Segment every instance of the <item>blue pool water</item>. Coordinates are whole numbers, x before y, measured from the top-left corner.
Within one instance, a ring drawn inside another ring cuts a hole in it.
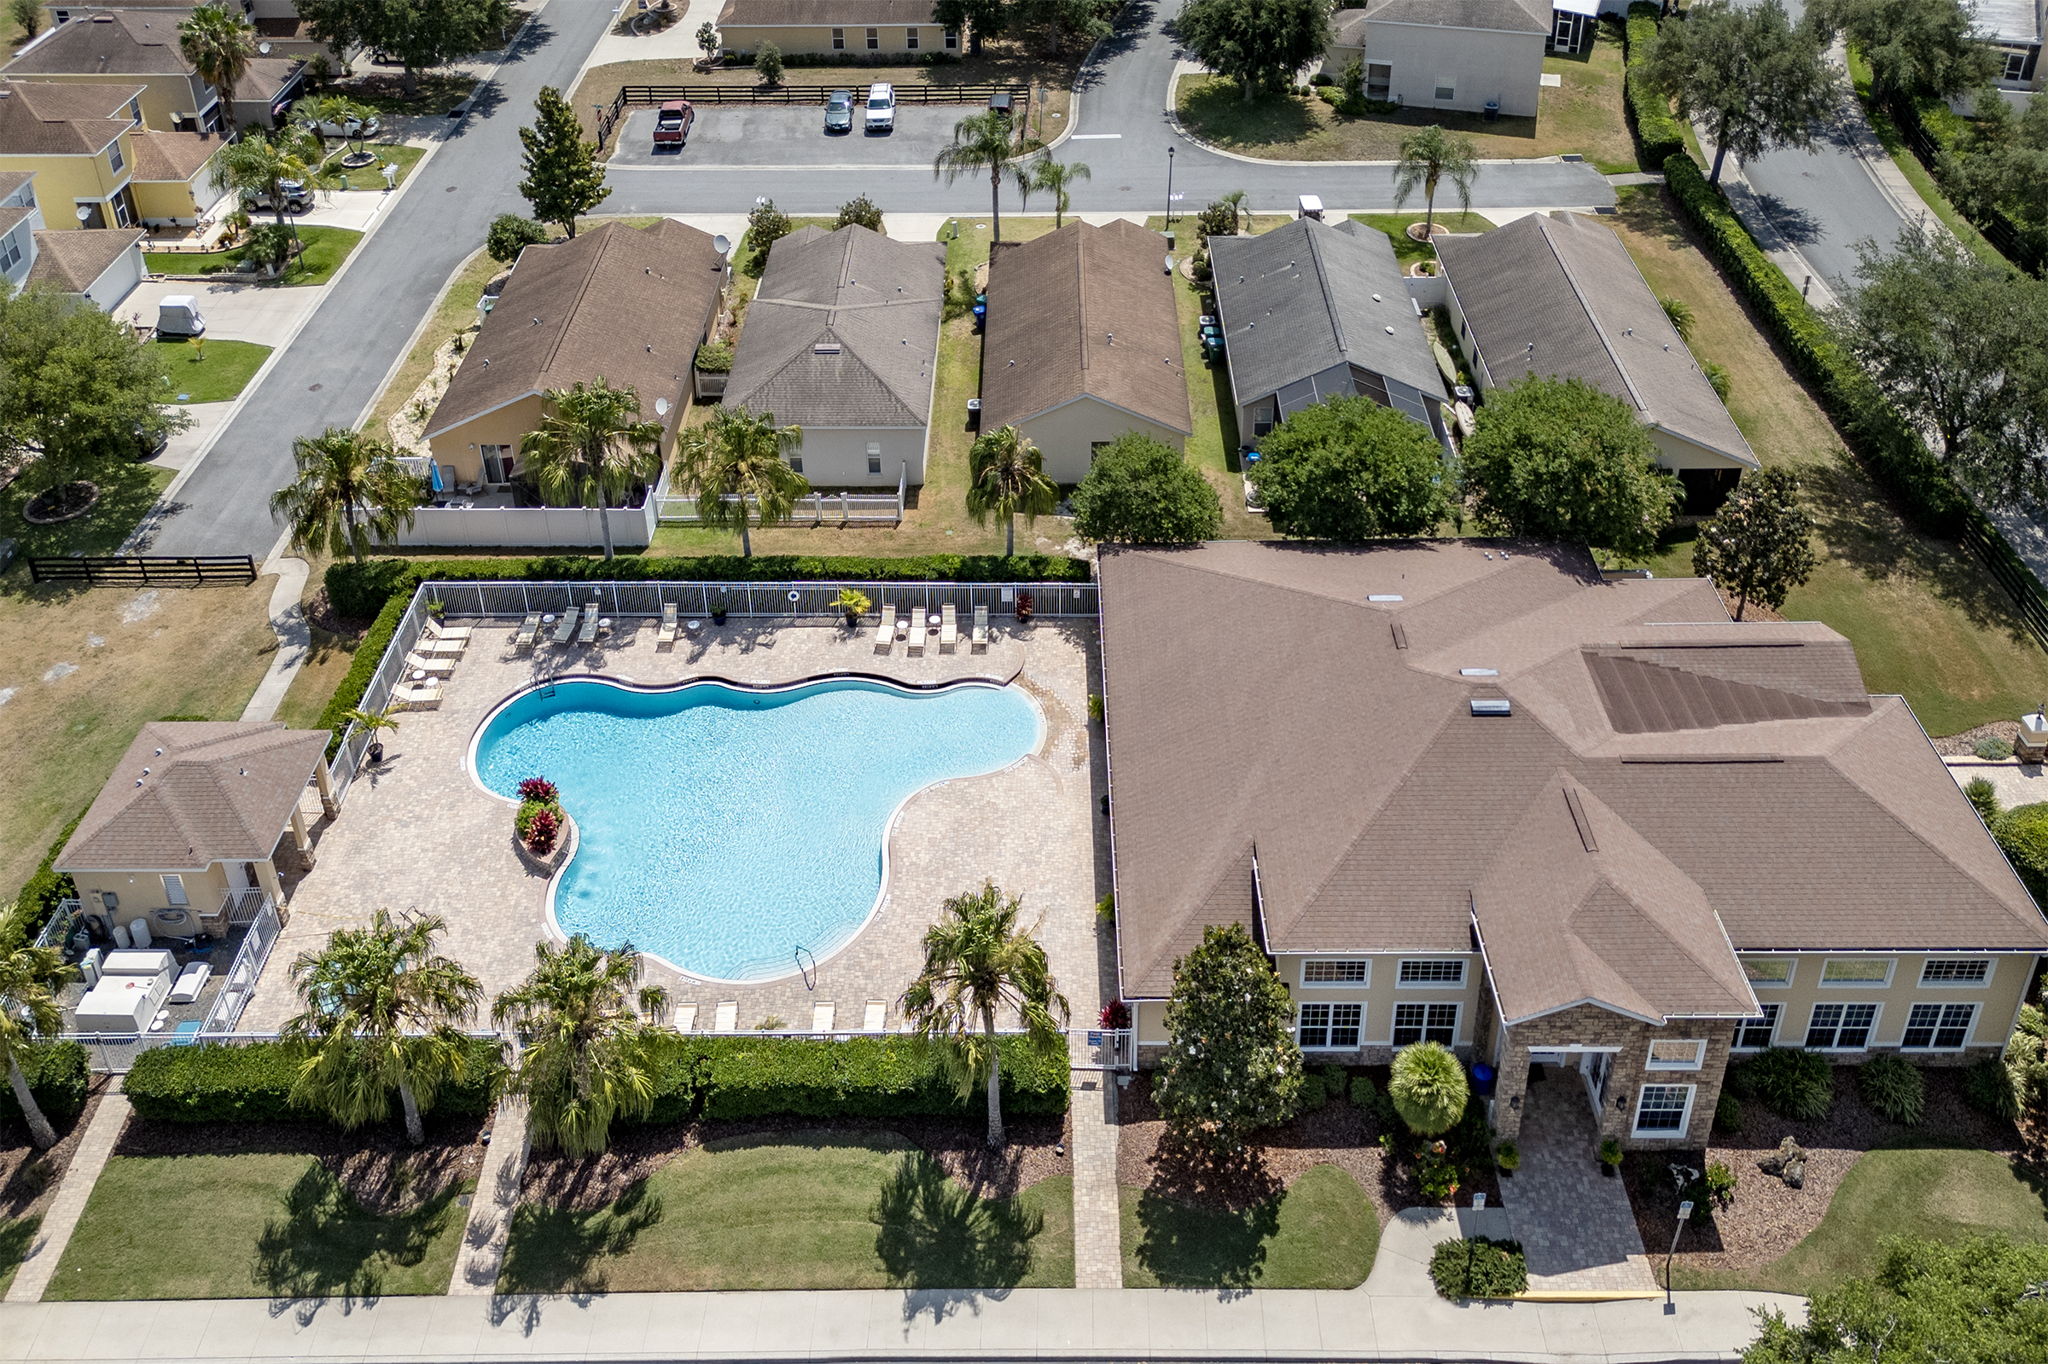
[[[798,946],[822,957],[864,924],[881,890],[884,833],[896,808],[915,791],[940,780],[996,771],[1035,749],[1040,731],[1036,707],[1015,688],[968,684],[922,694],[859,679],[837,679],[764,694],[710,682],[650,693],[596,681],[571,681],[515,698],[489,720],[475,744],[475,772],[489,790],[512,797],[522,779],[542,775],[557,784],[582,840],[557,885],[554,910],[562,931],[587,933],[602,946],[627,941],[693,974],[740,981],[791,973]]]

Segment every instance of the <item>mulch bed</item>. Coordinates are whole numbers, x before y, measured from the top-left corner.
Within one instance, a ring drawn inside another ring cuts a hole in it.
[[[1176,1143],[1151,1095],[1151,1075],[1139,1074],[1119,1094],[1118,1185],[1148,1191],[1183,1202],[1238,1211],[1270,1199],[1317,1165],[1334,1165],[1352,1175],[1376,1206],[1382,1223],[1404,1207],[1469,1205],[1474,1192],[1485,1192],[1496,1206],[1500,1200],[1498,1176],[1490,1168],[1476,1184],[1467,1183],[1450,1201],[1424,1198],[1405,1163],[1390,1160],[1377,1142],[1381,1131],[1375,1116],[1340,1097],[1281,1126],[1260,1132],[1245,1159],[1224,1166]],[[1365,1070],[1383,1092],[1387,1076],[1385,1066]]]
[[[69,1126],[57,1125],[59,1140],[49,1151],[38,1151],[29,1141],[26,1126],[15,1121],[0,1122],[0,1220],[12,1220],[40,1214],[53,1195],[97,1109],[105,1082],[103,1077],[94,1077],[96,1083],[81,1114]]]
[[[906,1118],[821,1120],[799,1117],[617,1128],[607,1152],[588,1159],[537,1151],[528,1159],[523,1198],[589,1212],[613,1202],[686,1151],[738,1139],[768,1136],[847,1138],[899,1137],[931,1156],[955,1181],[988,1197],[1010,1197],[1049,1177],[1072,1173],[1070,1129],[1066,1116],[1006,1118],[1007,1146],[996,1152],[986,1147],[986,1121]]]
[[[489,1139],[485,1118],[428,1118],[425,1145],[416,1148],[407,1141],[401,1124],[389,1124],[346,1132],[322,1123],[170,1123],[131,1118],[113,1152],[119,1156],[161,1156],[269,1153],[314,1156],[365,1209],[380,1214],[403,1212],[427,1203],[451,1187],[478,1178]]]
[[[1973,756],[1977,744],[1985,739],[1999,739],[2010,745],[2015,742],[2021,728],[2017,720],[1990,722],[1951,736],[1932,739],[1937,752],[1943,756]]]
[[[1917,1134],[1938,1134],[1943,1143],[2016,1155],[2021,1141],[2013,1129],[1966,1105],[1959,1091],[1960,1068],[1926,1070],[1926,1117],[1917,1129],[1885,1121],[1863,1104],[1852,1067],[1836,1071],[1834,1104],[1827,1118],[1808,1124],[1782,1118],[1755,1101],[1744,1101],[1741,1130],[1716,1134],[1706,1151],[1631,1153],[1622,1170],[1644,1245],[1660,1250],[1671,1243],[1678,1197],[1670,1164],[1679,1163],[1703,1170],[1710,1161],[1728,1164],[1737,1181],[1733,1206],[1717,1211],[1709,1226],[1689,1228],[1675,1261],[1680,1267],[1705,1273],[1753,1270],[1776,1260],[1817,1227],[1847,1173],[1865,1152]],[[1796,1190],[1758,1168],[1758,1160],[1775,1152],[1787,1135],[1809,1152],[1803,1187]]]

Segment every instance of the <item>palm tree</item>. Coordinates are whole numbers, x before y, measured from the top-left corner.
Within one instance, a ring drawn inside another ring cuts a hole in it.
[[[1006,529],[1006,556],[1014,556],[1014,521],[1020,513],[1031,523],[1040,515],[1050,514],[1058,504],[1058,486],[1043,474],[1041,452],[1015,426],[1005,426],[977,438],[970,449],[970,481],[966,501],[967,511],[978,525],[985,525],[991,516],[1003,518]]]
[[[236,191],[245,196],[264,194],[269,198],[278,226],[287,225],[284,185],[287,180],[303,180],[321,155],[316,138],[302,127],[290,127],[248,134],[222,148],[213,160],[212,181],[218,191]]]
[[[643,986],[628,1000],[642,973],[642,958],[629,944],[605,953],[580,933],[560,949],[544,941],[536,946],[537,966],[524,983],[498,997],[492,1013],[497,1022],[518,1032],[525,1042],[506,1090],[530,1101],[529,1128],[540,1148],[559,1145],[568,1156],[581,1157],[604,1151],[612,1122],[622,1116],[643,1116],[650,1110],[655,1091],[656,1045],[668,1031],[658,1022],[668,1003],[664,989]]]
[[[272,511],[290,525],[293,548],[303,551],[323,550],[336,559],[347,553],[359,563],[376,542],[387,541],[402,527],[410,527],[425,496],[423,482],[398,464],[392,446],[372,434],[332,426],[319,436],[297,438],[292,445],[298,473],[292,483],[271,496]]]
[[[659,475],[661,464],[662,423],[642,419],[639,397],[633,387],[613,388],[601,378],[593,383],[576,382],[571,388],[546,391],[548,410],[539,427],[523,437],[519,450],[542,494],[550,503],[588,507],[594,504],[599,510],[605,559],[615,557],[608,522],[609,503],[622,498],[634,484]]]
[[[1048,157],[1030,168],[1031,189],[1051,192],[1055,201],[1056,230],[1063,226],[1063,216],[1070,206],[1069,186],[1091,178],[1091,170],[1086,163],[1060,163]]]
[[[357,130],[353,136],[344,132],[343,140],[361,143],[363,132],[374,112],[369,106],[343,95],[331,94],[300,102],[293,107],[294,120],[319,143],[324,157],[326,136],[321,131],[321,125],[336,125],[346,130],[351,122],[355,122]]]
[[[1000,242],[1000,191],[1005,168],[1041,149],[1043,144],[1034,139],[1017,136],[1008,117],[999,111],[987,110],[962,118],[955,126],[952,144],[940,151],[934,162],[934,173],[950,185],[961,176],[987,171],[991,186],[993,241]]]
[[[1683,300],[1671,297],[1659,296],[1659,303],[1680,338],[1690,344],[1695,323],[1695,315],[1691,306]]]
[[[1215,203],[1222,205],[1228,205],[1232,216],[1231,227],[1231,234],[1246,234],[1254,224],[1254,216],[1248,202],[1248,192],[1241,188],[1223,194]]]
[[[0,916],[0,1059],[5,1061],[10,1086],[37,1149],[47,1150],[57,1142],[56,1132],[34,1097],[21,1061],[40,1040],[56,1035],[64,1021],[54,988],[71,979],[75,969],[64,965],[61,949],[35,947],[28,940],[26,915],[11,905]]]
[[[457,962],[435,952],[435,940],[447,927],[439,916],[396,918],[380,907],[368,928],[334,930],[323,949],[300,954],[289,971],[306,1010],[285,1023],[283,1034],[314,1049],[299,1065],[292,1092],[293,1102],[322,1111],[346,1129],[387,1119],[394,1090],[400,1101],[408,1140],[418,1146],[426,1140],[421,1115],[443,1083],[467,1076],[472,1044],[460,1027],[474,1013],[484,994],[480,982]]]
[[[210,4],[195,9],[177,26],[180,51],[200,78],[215,89],[218,101],[217,122],[222,131],[234,130],[234,91],[248,71],[255,54],[254,28],[243,15],[223,4]]]
[[[1020,1017],[1031,1049],[1047,1054],[1063,1053],[1069,1009],[1049,970],[1046,954],[1029,929],[1017,928],[1021,902],[987,881],[981,889],[946,900],[941,919],[925,933],[925,967],[903,996],[904,1012],[919,1034],[942,1047],[965,1098],[978,1082],[985,1084],[989,1117],[988,1146],[999,1147],[1005,1143],[1000,1101],[1000,1060],[996,1032],[999,1013],[1012,1011]]]
[[[743,557],[751,557],[749,523],[752,508],[757,507],[760,525],[786,519],[798,499],[811,491],[809,482],[787,464],[787,456],[801,449],[802,431],[796,425],[777,427],[772,413],[751,413],[743,409],[720,407],[705,425],[686,430],[678,443],[678,474],[696,498],[699,516],[705,525],[725,527],[736,523],[742,538]]]
[[[1395,207],[1400,209],[1419,184],[1424,190],[1427,208],[1425,239],[1433,230],[1434,199],[1441,181],[1448,175],[1457,190],[1462,211],[1469,211],[1472,184],[1479,171],[1476,148],[1470,139],[1446,133],[1440,125],[1431,125],[1402,140],[1395,170]]]

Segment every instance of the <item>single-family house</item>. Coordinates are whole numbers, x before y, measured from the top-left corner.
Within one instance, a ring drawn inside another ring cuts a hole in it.
[[[958,53],[961,45],[960,33],[935,21],[931,0],[725,0],[716,24],[724,49],[752,54],[765,42],[773,42],[784,54],[839,55],[858,59],[864,54]]]
[[[1074,484],[1084,478],[1097,450],[1125,433],[1140,433],[1181,450],[1192,429],[1175,294],[1165,267],[1167,248],[1163,235],[1124,220],[1100,227],[1078,221],[1026,243],[1005,243],[992,255],[985,289],[988,307],[981,387],[983,429],[1017,426],[1042,452],[1044,472],[1057,483]]]
[[[1303,216],[1275,230],[1253,236],[1212,236],[1208,245],[1240,439],[1251,444],[1297,409],[1336,397],[1366,396],[1425,425],[1440,442],[1445,439],[1443,380],[1388,239],[1382,232],[1351,220],[1336,224]]]
[[[36,234],[43,230],[44,220],[34,195],[33,174],[28,172],[0,170],[0,277],[10,287],[18,289],[25,284],[36,255]]]
[[[1686,491],[1686,511],[1701,514],[1717,507],[1743,471],[1759,467],[1758,459],[1615,232],[1591,216],[1536,213],[1486,233],[1438,238],[1437,249],[1445,281],[1448,316],[1482,392],[1532,375],[1579,379],[1626,402],[1649,428],[1663,467],[1677,474]]]
[[[801,427],[801,444],[788,462],[817,488],[918,486],[923,483],[945,286],[943,243],[895,241],[859,225],[829,231],[807,225],[775,242],[741,333],[724,396],[725,405],[772,415],[777,424]]]
[[[34,193],[50,230],[135,226],[141,218],[132,187],[134,170],[129,133],[139,125],[139,102],[144,90],[138,84],[49,83],[0,79],[0,171],[26,172],[34,177]]]
[[[2002,91],[2029,92],[2043,89],[2043,72],[2039,69],[2044,30],[2048,30],[2048,0],[1967,0],[1975,35],[1992,48],[1999,64],[1993,81]]]
[[[142,247],[146,234],[140,228],[98,228],[66,231],[46,230],[35,233],[34,261],[25,280],[28,285],[46,287],[77,296],[105,312],[113,312],[144,279],[147,272]]]
[[[196,132],[165,132],[136,127],[127,136],[132,172],[131,189],[135,206],[143,225],[191,227],[208,216],[227,194],[214,181],[214,159],[227,142],[221,135]]]
[[[425,427],[437,486],[447,491],[470,484],[502,492],[519,479],[519,441],[539,426],[547,409],[546,392],[600,380],[638,393],[642,418],[663,423],[665,449],[686,409],[695,354],[714,324],[724,285],[725,262],[711,235],[666,217],[642,229],[608,222],[567,240],[525,249]]]
[[[1322,70],[1338,78],[1353,60],[1362,63],[1365,97],[1423,110],[1489,111],[1514,117],[1536,117],[1545,54],[1555,36],[1561,46],[1590,41],[1591,17],[1582,33],[1573,15],[1554,13],[1549,0],[1368,0],[1364,8],[1341,10],[1333,17],[1332,36]]]
[[[281,905],[285,895],[277,864],[281,857],[303,857],[310,848],[310,830],[301,804],[315,786],[323,804],[332,803],[326,731],[292,730],[277,722],[159,722],[144,725],[55,861],[54,868],[75,880],[81,911],[107,932],[146,919],[152,934],[224,936],[229,926],[252,918],[263,901]]]
[[[1729,1056],[1778,1045],[1851,1061],[1886,1053],[1946,1066],[1999,1054],[2048,949],[2048,925],[1902,698],[1868,693],[1850,642],[1818,623],[1731,622],[1713,585],[1695,578],[1608,580],[1583,550],[1505,542],[1443,541],[1363,549],[1235,541],[1176,551],[1105,551],[1099,568],[1120,996],[1133,1006],[1140,1057],[1157,1057],[1176,963],[1212,924],[1243,924],[1274,962],[1294,1001],[1294,1035],[1312,1062],[1378,1063],[1412,1043],[1435,1040],[1497,1072],[1489,1120],[1513,1138],[1533,1104],[1632,1147],[1697,1147],[1705,1143]],[[1232,626],[1222,634],[1185,629],[1188,602]]]
[[[305,62],[301,58],[263,54],[252,58],[234,93],[233,109],[221,111],[216,90],[199,77],[179,47],[177,31],[181,10],[91,10],[50,29],[29,44],[0,71],[0,75],[27,81],[141,85],[140,116],[146,127],[163,131],[230,131],[247,125],[274,126],[280,109],[300,92]]]

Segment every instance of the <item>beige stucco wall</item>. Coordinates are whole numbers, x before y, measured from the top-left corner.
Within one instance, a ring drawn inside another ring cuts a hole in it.
[[[914,487],[924,483],[927,428],[832,428],[806,425],[803,429],[800,448],[795,457],[801,462],[803,476],[816,488],[866,487],[895,489],[908,466],[908,483]],[[879,446],[880,473],[869,474],[870,446]]]
[[[539,425],[545,410],[545,400],[536,393],[449,429],[429,440],[429,448],[434,461],[444,467],[444,481],[449,481],[448,471],[452,469],[454,482],[476,482],[482,478],[483,464],[479,447],[485,444],[506,445],[515,453],[522,438]]]
[[[1087,395],[1018,424],[1021,431],[1041,450],[1044,473],[1060,485],[1074,485],[1084,478],[1093,461],[1092,443],[1110,441],[1134,431],[1180,450],[1184,448],[1185,434]]]
[[[729,50],[752,53],[765,41],[773,42],[784,53],[859,56],[866,52],[895,53],[910,51],[909,34],[914,27],[917,53],[955,51],[945,46],[943,26],[932,24],[912,26],[851,24],[843,27],[844,48],[834,49],[832,27],[771,27],[725,26],[718,29],[724,46]],[[870,48],[866,40],[869,26],[877,29],[878,46]],[[853,77],[848,77],[849,85],[862,83]],[[829,83],[829,78],[822,77],[815,83]]]
[[[1455,1046],[1469,1048],[1479,1023],[1478,1006],[1483,986],[1483,966],[1477,954],[1454,952],[1409,954],[1306,954],[1277,956],[1275,970],[1298,1006],[1311,1003],[1362,1004],[1361,1041],[1357,1048],[1311,1049],[1310,1059],[1377,1064],[1391,1058],[1395,1005],[1404,1004],[1452,1003],[1459,1006]],[[1398,984],[1399,961],[1419,957],[1462,960],[1466,962],[1464,983],[1460,986],[1402,986]],[[1306,985],[1302,983],[1304,961],[1329,959],[1370,960],[1370,980],[1364,985]],[[1150,1001],[1134,1005],[1134,1026],[1140,1045],[1161,1045],[1167,1041],[1164,1002]]]
[[[118,904],[113,920],[124,925],[169,907],[160,871],[73,873],[84,913],[104,915],[103,892],[114,891]],[[231,871],[229,863],[215,863],[207,867],[193,870],[165,869],[182,876],[193,921],[174,930],[162,928],[152,919],[151,930],[159,932],[175,931],[185,935],[198,931],[197,915],[217,912],[231,884],[238,890],[244,885],[238,863]]]
[[[1790,986],[1753,985],[1760,1004],[1782,1004],[1774,1041],[1781,1046],[1801,1046],[1815,1003],[1875,1003],[1881,1005],[1871,1039],[1872,1050],[1899,1048],[1911,1005],[1918,1003],[1975,1003],[1979,1005],[1967,1045],[1971,1049],[2002,1048],[2009,1036],[2013,1019],[2041,962],[2034,954],[1994,955],[1989,979],[1983,986],[1921,985],[1920,975],[1928,954],[1898,954],[1888,986],[1820,984],[1825,962],[1832,958],[1885,956],[1877,953],[1782,954],[1770,958],[1744,953],[1744,959],[1782,959],[1794,962]],[[1934,954],[1932,959],[1971,959],[1978,954]],[[1868,1053],[1831,1053],[1853,1061]],[[1930,1053],[1928,1059],[1938,1062],[1944,1053]]]
[[[1364,49],[1332,45],[1322,69],[1336,78],[1353,58],[1392,66],[1389,94],[1411,108],[1482,111],[1488,99],[1498,99],[1502,115],[1532,117],[1537,115],[1547,35],[1368,21],[1364,28]],[[1441,102],[1434,97],[1439,77],[1449,77],[1455,87],[1455,98]]]

